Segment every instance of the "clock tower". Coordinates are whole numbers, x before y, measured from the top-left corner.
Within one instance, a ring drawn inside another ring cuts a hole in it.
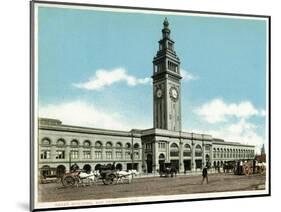
[[[169,23],[166,17],[163,24],[162,34],[162,38],[159,42],[159,49],[156,55],[153,60],[153,102],[154,128],[158,128],[163,129],[174,131],[181,131],[181,87],[180,62],[179,58],[178,58],[174,49],[174,41],[170,38],[170,34]]]

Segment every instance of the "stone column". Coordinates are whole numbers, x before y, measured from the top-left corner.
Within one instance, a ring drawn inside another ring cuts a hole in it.
[[[141,145],[139,149],[139,159],[137,160],[141,160],[140,164],[140,168],[139,169],[141,174],[143,171],[143,167],[145,167],[144,158],[143,160],[144,156],[143,158],[143,153],[142,149],[143,151],[142,142]]]
[[[101,160],[105,161],[106,159],[106,153],[105,155],[106,148],[104,147],[101,148],[102,156]]]
[[[191,153],[192,151],[191,165],[191,171],[195,171],[196,170],[195,157],[195,144],[193,140],[192,143],[192,149]]]
[[[50,155],[51,153],[50,159],[53,161],[57,160],[56,159],[56,147],[57,146],[53,145],[52,144],[51,148],[50,152],[51,150]],[[41,151],[40,149],[39,152],[39,156],[41,152]]]
[[[65,151],[65,157],[66,161],[68,161],[69,163],[70,155],[70,146],[66,146]]]
[[[203,153],[202,158],[202,170],[203,168],[206,164],[205,151],[205,144],[203,140],[202,141],[202,155]]]
[[[159,165],[158,150],[158,141],[155,140],[154,145],[154,158],[155,172],[157,175],[157,170],[159,170]]]
[[[78,151],[79,156],[78,157],[78,161],[83,161],[84,158],[83,155],[84,157],[83,152],[83,147],[81,146],[79,146]],[[81,168],[83,168],[82,166]]]
[[[180,154],[179,157],[180,155],[179,159],[180,159],[179,161],[180,165],[179,163],[180,167],[179,172],[182,173],[184,172],[184,168],[183,155],[183,143],[180,139],[180,144],[179,149],[180,147],[179,154]]]

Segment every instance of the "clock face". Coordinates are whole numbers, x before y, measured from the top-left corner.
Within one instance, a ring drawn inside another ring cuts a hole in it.
[[[170,90],[170,96],[175,100],[177,100],[178,96],[178,90],[176,88],[172,87]]]
[[[157,97],[160,98],[162,97],[162,90],[161,89],[157,89],[156,94]]]

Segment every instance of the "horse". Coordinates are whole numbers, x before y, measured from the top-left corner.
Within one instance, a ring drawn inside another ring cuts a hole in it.
[[[83,186],[87,185],[91,185],[97,182],[97,178],[98,179],[100,175],[99,171],[95,170],[96,171],[84,172],[80,172],[78,176],[79,176],[79,182],[77,183],[77,187],[79,183],[83,185]]]
[[[132,183],[133,176],[140,174],[136,171],[138,170],[129,170],[127,171],[118,171],[116,172],[117,178],[117,182],[115,183],[120,183],[118,182],[124,183],[124,181],[122,180],[126,179],[130,185],[131,181]]]

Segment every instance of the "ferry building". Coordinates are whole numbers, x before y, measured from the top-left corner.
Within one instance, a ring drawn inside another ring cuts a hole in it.
[[[164,20],[162,32],[162,37],[159,43],[159,48],[153,60],[153,129],[133,129],[129,131],[119,131],[112,129],[103,129],[91,128],[80,126],[71,126],[56,119],[39,118],[39,173],[45,175],[55,175],[59,176],[70,169],[75,164],[82,170],[97,169],[102,165],[115,163],[116,169],[122,170],[135,169],[142,173],[156,173],[162,170],[165,163],[174,164],[180,173],[200,170],[206,165],[213,167],[220,166],[225,162],[242,159],[253,159],[255,155],[255,146],[242,144],[237,142],[228,142],[222,139],[212,137],[212,135],[192,133],[192,132],[182,132],[181,100],[182,96],[181,85],[180,60],[174,49],[174,42],[171,38],[168,20]]]

